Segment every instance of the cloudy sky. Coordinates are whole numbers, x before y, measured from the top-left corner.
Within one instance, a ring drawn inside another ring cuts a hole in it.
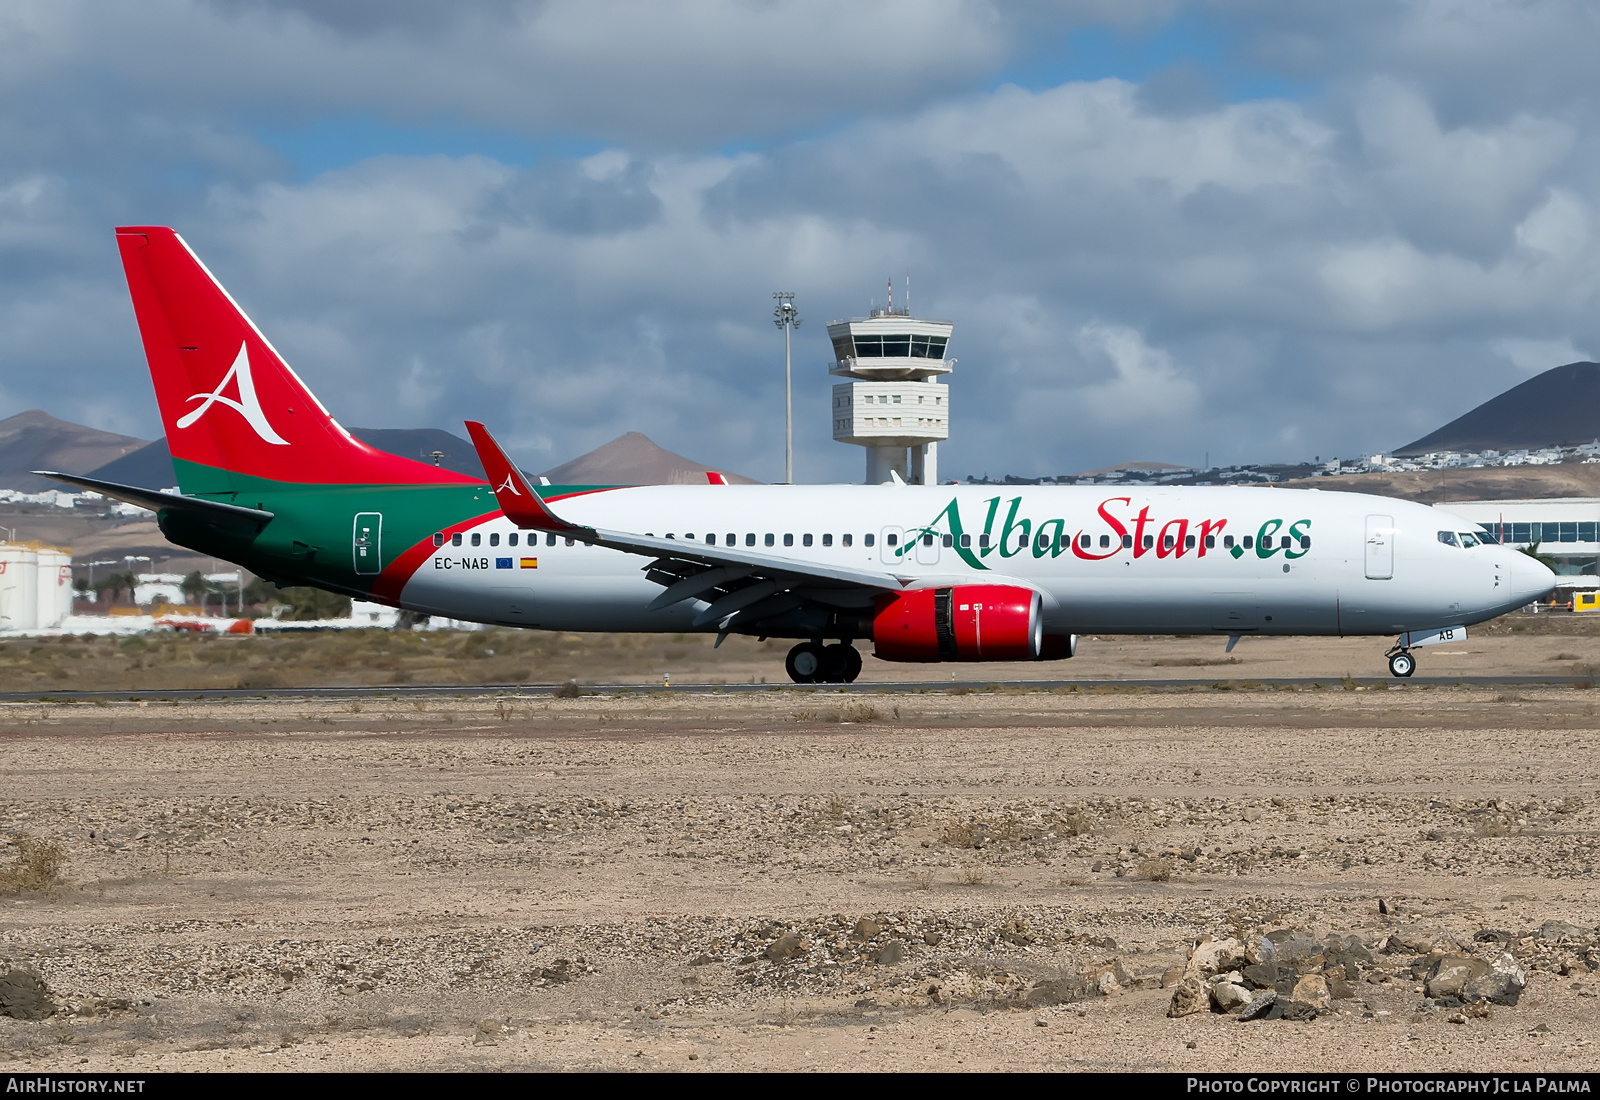
[[[861,452],[830,440],[827,320],[864,313],[910,271],[916,312],[954,321],[953,436],[941,455],[942,476],[1064,473],[1135,458],[1180,463],[1299,460],[1398,447],[1541,369],[1600,354],[1600,81],[1600,6],[1586,0],[1079,0],[1011,4],[978,0],[451,0],[9,0],[0,7],[0,417],[29,408],[145,438],[161,432],[111,231],[119,223],[175,225],[340,420],[365,427],[444,426],[479,416],[532,468],[546,468],[631,429],[697,459],[766,480],[782,477],[782,339],[770,321],[773,289],[794,290],[804,320],[795,345],[798,479],[859,480]]]

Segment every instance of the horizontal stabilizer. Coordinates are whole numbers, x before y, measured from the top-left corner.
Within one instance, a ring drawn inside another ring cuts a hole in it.
[[[166,492],[119,484],[81,476],[49,471],[33,471],[33,473],[160,513],[173,512],[214,523],[263,526],[274,518],[274,512]]]

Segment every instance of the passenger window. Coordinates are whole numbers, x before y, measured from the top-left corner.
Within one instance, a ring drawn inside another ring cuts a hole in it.
[[[737,545],[737,537],[735,533],[729,533],[725,536],[724,545],[732,547]]]
[[[954,541],[952,535],[946,534],[942,536],[942,546],[945,548],[952,548]]]
[[[1300,548],[1303,550],[1308,550],[1312,544],[1309,536],[1300,536]]]
[[[869,533],[864,535],[863,543],[865,547],[870,547],[874,546],[875,538],[873,534]],[[847,543],[850,536],[846,536]]]
[[[1243,536],[1241,542],[1243,549],[1251,549],[1253,546],[1253,536]]]
[[[1195,549],[1197,542],[1196,536],[1192,535],[1188,535],[1185,539],[1185,547],[1188,549]]]
[[[922,536],[922,543],[924,547],[931,547],[933,544],[933,535],[930,533],[924,533]]]
[[[557,537],[553,532],[546,535],[546,545],[553,548],[557,543]]]
[[[565,544],[567,547],[571,547],[575,545],[575,540],[572,538],[565,538]]]
[[[745,545],[749,547],[755,546],[756,542],[756,537],[754,533],[747,533],[745,537]]]
[[[668,532],[663,536],[667,539],[671,540],[675,540],[676,536],[672,533]]]
[[[1287,549],[1291,548],[1293,540],[1290,536],[1283,536],[1280,543],[1280,547],[1283,549]]]
[[[962,548],[970,548],[972,544],[972,539],[970,534],[963,533],[960,538],[960,544]]]
[[[1173,549],[1175,542],[1174,536],[1170,535],[1165,535],[1163,538],[1163,549],[1169,550]]]
[[[1443,544],[1453,546],[1458,546],[1457,538],[1454,532],[1446,531],[1441,531],[1437,532],[1437,540]]]
[[[457,547],[461,546],[463,541],[461,533],[456,533],[451,536],[451,545]]]
[[[500,537],[498,533],[491,533],[489,536],[489,544],[491,547],[499,545]]]
[[[1082,535],[1079,539],[1079,544],[1081,547],[1086,549],[1090,547],[1092,541],[1090,535]]]
[[[1122,537],[1122,544],[1123,548],[1131,548],[1133,545],[1133,536],[1125,533]]]
[[[1234,537],[1230,535],[1228,536],[1224,536],[1223,543],[1224,548],[1231,549],[1234,544]]]
[[[514,532],[507,535],[507,546],[514,547],[519,544],[519,534]]]
[[[1205,547],[1208,549],[1213,549],[1216,545],[1216,539],[1214,535],[1207,535],[1205,538]]]
[[[1146,550],[1151,549],[1154,544],[1154,536],[1146,535],[1143,540],[1143,545]]]
[[[853,534],[846,533],[841,536],[841,543],[842,547],[851,547],[853,542]]]
[[[773,547],[775,544],[775,537],[773,533],[765,533],[763,542],[766,547]]]
[[[785,533],[783,537],[783,545],[786,547],[792,547],[794,544],[794,537],[792,533]]]
[[[809,547],[813,545],[813,536],[809,533],[807,533],[802,536],[802,546]]]
[[[471,535],[471,545],[476,547],[481,545],[481,534],[476,532]]]
[[[444,543],[444,537],[443,533],[435,533],[433,537],[433,545],[436,547],[442,547]]]
[[[987,549],[990,545],[990,536],[986,533],[982,535],[981,534],[979,542],[980,548]]]
[[[1108,548],[1110,545],[1110,535],[1101,535],[1099,541],[1100,548]]]
[[[833,544],[833,537],[831,533],[826,533],[822,535],[822,546],[827,547],[831,547]]]
[[[716,535],[713,533],[708,533],[705,537],[705,544],[715,546],[716,544]]]

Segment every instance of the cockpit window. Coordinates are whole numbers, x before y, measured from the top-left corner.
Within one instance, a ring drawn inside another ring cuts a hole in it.
[[[1463,548],[1470,548],[1479,545],[1480,541],[1479,537],[1471,532],[1460,532],[1459,535]]]
[[[1488,545],[1494,545],[1498,544],[1498,539],[1492,531],[1481,528],[1474,533],[1480,543]]]
[[[1455,546],[1460,547],[1456,533],[1451,531],[1439,531],[1437,534],[1438,541],[1446,545]]]

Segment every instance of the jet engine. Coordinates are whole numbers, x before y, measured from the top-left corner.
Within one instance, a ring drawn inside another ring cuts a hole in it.
[[[1047,646],[1043,630],[1040,594],[1029,588],[1000,585],[967,585],[919,589],[878,597],[872,628],[876,656],[882,660],[912,662],[1031,660],[1046,656],[1070,656],[1071,646]],[[1045,652],[1065,648],[1069,652]]]

